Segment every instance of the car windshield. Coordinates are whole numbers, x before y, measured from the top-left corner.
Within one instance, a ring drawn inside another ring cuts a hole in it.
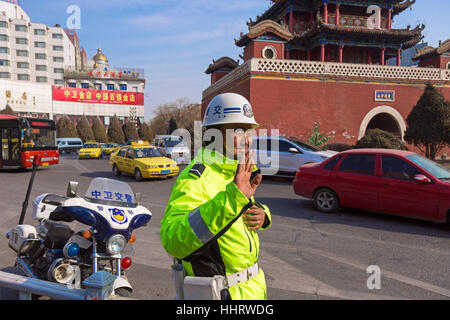
[[[116,180],[109,179],[105,178],[95,178],[91,183],[85,195],[85,199],[90,202],[101,204],[114,206],[131,207],[137,207],[137,202],[133,192],[131,188],[127,183]]]
[[[100,147],[96,144],[86,144],[85,143],[84,148],[89,148],[87,149],[92,148],[98,148]]]
[[[176,147],[176,146],[181,147],[185,146],[181,138],[179,137],[171,137],[169,138],[164,138],[165,145],[167,148],[171,148]]]
[[[320,149],[305,142],[297,138],[293,137],[288,137],[287,140],[288,140],[300,147],[302,149],[306,151],[316,152],[321,151]]]
[[[135,158],[140,159],[145,158],[162,157],[162,155],[160,151],[158,149],[154,148],[140,148],[138,149],[134,149],[135,151]]]
[[[416,154],[410,154],[412,155],[407,155],[406,157],[437,178],[441,180],[450,180],[450,171],[443,167],[439,165],[435,162],[423,157]]]

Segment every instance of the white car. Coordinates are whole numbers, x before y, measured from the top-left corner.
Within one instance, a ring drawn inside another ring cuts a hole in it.
[[[334,151],[323,151],[314,146],[308,144],[300,139],[293,137],[278,137],[274,136],[262,137],[254,137],[253,148],[257,149],[257,165],[263,175],[284,176],[294,177],[299,168],[304,164],[308,163],[321,162],[338,153]]]
[[[161,151],[163,155],[172,159],[178,164],[189,164],[191,160],[191,153],[187,145],[185,144],[180,136],[162,135],[157,135],[154,140],[154,145]]]

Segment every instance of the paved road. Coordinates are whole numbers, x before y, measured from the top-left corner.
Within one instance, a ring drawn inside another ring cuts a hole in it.
[[[270,179],[265,179],[255,197],[272,209],[273,227],[260,233],[261,244],[260,263],[266,274],[269,299],[450,299],[450,276],[447,269],[450,264],[450,230],[437,224],[346,209],[336,214],[323,214],[312,209],[312,202],[294,195],[290,181]],[[171,261],[161,246],[159,238],[159,227],[174,179],[155,180],[137,183],[130,177],[119,178],[129,183],[135,192],[144,193],[143,204],[152,211],[153,217],[148,227],[136,231],[137,241],[134,245],[132,257],[134,264],[128,275],[135,289],[133,297],[143,299],[173,299],[175,295],[169,269]],[[69,180],[80,181],[79,193],[84,193],[93,177],[113,177],[107,160],[78,160],[71,156],[65,156],[57,167],[39,169],[32,198],[44,192],[64,193]],[[0,225],[0,268],[11,265],[15,255],[8,247],[4,236],[17,222],[25,194],[30,172],[0,171],[0,202],[2,206]],[[367,267],[377,265],[381,271],[381,289],[368,290],[367,285]],[[25,223],[33,224],[29,209]]]

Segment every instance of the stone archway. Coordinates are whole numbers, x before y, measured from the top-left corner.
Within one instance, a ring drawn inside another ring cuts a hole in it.
[[[358,139],[361,139],[365,134],[368,129],[375,129],[375,128],[387,131],[393,134],[398,137],[404,142],[404,134],[406,130],[406,125],[405,121],[399,112],[393,108],[388,106],[381,106],[373,109],[366,115],[361,124],[359,132]]]

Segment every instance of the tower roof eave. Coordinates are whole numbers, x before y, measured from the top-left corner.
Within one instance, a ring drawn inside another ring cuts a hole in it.
[[[239,66],[239,60],[237,61],[229,57],[221,57],[221,58],[217,60],[213,60],[213,63],[209,65],[208,69],[204,72],[207,74],[211,74],[216,71],[220,69],[229,68],[231,71]]]
[[[261,36],[267,33],[273,33],[278,37],[287,41],[293,40],[294,36],[287,28],[282,26],[278,23],[272,20],[264,20],[253,26],[249,25],[249,32],[246,34],[241,33],[240,39],[235,39],[236,46],[243,47],[251,40]]]
[[[415,61],[424,59],[435,54],[440,55],[450,50],[450,39],[447,39],[447,40],[443,42],[436,48],[429,46],[427,46],[417,51],[416,55],[412,58]]]

